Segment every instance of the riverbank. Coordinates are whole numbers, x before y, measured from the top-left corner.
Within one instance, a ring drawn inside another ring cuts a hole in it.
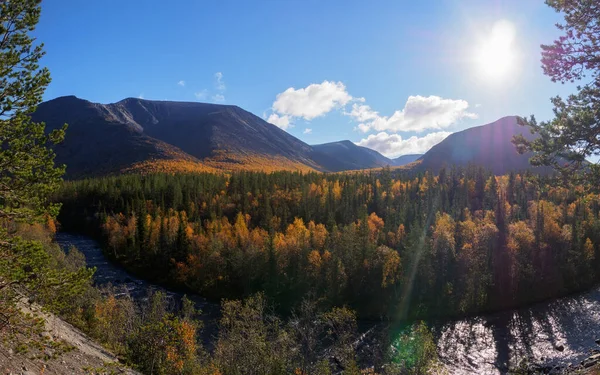
[[[513,370],[510,374],[519,375],[536,375],[540,374],[557,375],[600,375],[600,350],[594,349],[592,354],[579,363],[577,364],[569,364],[565,366],[546,366],[531,364],[524,364],[517,370]]]
[[[23,305],[22,309],[24,313],[43,320],[44,324],[43,336],[49,343],[42,352],[34,347],[27,350],[18,350],[19,338],[3,337],[0,331],[0,374],[17,374],[26,375],[49,374],[63,375],[82,374],[119,374],[138,375],[140,374],[122,365],[114,354],[104,348],[78,329],[56,316],[42,311],[37,306]]]
[[[536,304],[525,308],[475,316],[447,322],[431,322],[430,326],[436,340],[438,353],[442,362],[450,374],[464,375],[471,374],[506,374],[510,368],[516,368],[522,358],[529,358],[541,368],[567,368],[568,364],[580,363],[590,356],[590,350],[600,348],[594,341],[600,337],[600,287],[586,292]],[[89,237],[78,235],[60,233],[57,239],[63,248],[73,244],[85,255],[89,265],[97,267],[95,280],[100,283],[110,283],[118,287],[126,288],[130,293],[143,295],[147,288],[165,290],[159,286],[137,278],[111,263],[105,258],[99,244]],[[201,302],[208,302],[198,296],[189,296]],[[207,303],[202,308],[208,310],[214,305]]]

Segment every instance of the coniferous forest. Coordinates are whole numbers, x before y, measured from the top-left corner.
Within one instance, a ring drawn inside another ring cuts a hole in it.
[[[600,258],[600,196],[581,189],[562,188],[555,181],[526,173],[494,176],[479,167],[442,169],[437,176],[429,173],[412,176],[388,169],[364,173],[326,174],[292,172],[173,175],[130,175],[66,182],[56,197],[64,204],[58,219],[65,230],[87,231],[103,241],[108,256],[140,276],[213,298],[242,298],[262,291],[281,313],[292,312],[305,297],[317,300],[322,308],[348,306],[357,312],[359,318],[407,319],[456,316],[517,306],[579,290],[597,281]]]

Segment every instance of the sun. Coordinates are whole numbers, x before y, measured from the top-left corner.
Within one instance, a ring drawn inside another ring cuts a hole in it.
[[[502,20],[495,23],[490,33],[482,38],[476,48],[475,59],[481,77],[487,80],[496,81],[502,80],[508,77],[515,67],[516,59],[515,43],[516,31],[514,26],[510,21]]]

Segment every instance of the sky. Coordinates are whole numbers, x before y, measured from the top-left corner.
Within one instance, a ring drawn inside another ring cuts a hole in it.
[[[41,63],[50,69],[52,81],[44,96],[45,100],[72,94],[92,102],[111,103],[130,97],[158,100],[195,101],[237,105],[278,126],[309,144],[348,140],[377,150],[389,157],[424,152],[453,132],[489,123],[508,115],[535,116],[539,121],[553,118],[550,97],[572,93],[575,86],[553,83],[543,73],[540,62],[540,44],[549,44],[560,34],[554,25],[563,18],[542,1],[524,0],[355,1],[271,0],[258,1],[126,0],[83,1],[79,0],[44,0],[41,19],[34,33],[48,52]]]

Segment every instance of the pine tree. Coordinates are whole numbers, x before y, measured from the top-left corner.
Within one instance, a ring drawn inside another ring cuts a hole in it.
[[[54,154],[49,146],[62,140],[67,126],[46,135],[44,124],[32,122],[30,115],[41,101],[44,91],[50,80],[49,70],[38,65],[44,53],[42,44],[37,44],[30,34],[38,23],[41,11],[40,0],[18,0],[0,2],[0,314],[17,314],[14,286],[18,285],[20,291],[27,290],[31,296],[53,300],[54,308],[62,300],[57,296],[73,294],[90,276],[86,270],[60,273],[49,267],[49,256],[40,242],[22,240],[17,234],[18,227],[36,222],[44,222],[57,215],[59,205],[51,203],[49,196],[59,185],[65,167],[54,167]]]
[[[555,118],[548,122],[537,123],[533,115],[529,120],[521,119],[522,124],[530,126],[532,131],[540,134],[539,138],[529,142],[521,135],[513,140],[519,152],[533,151],[532,164],[551,166],[561,172],[566,182],[572,182],[575,176],[582,176],[592,189],[600,188],[600,164],[587,165],[585,161],[587,157],[600,155],[600,30],[598,26],[600,21],[600,8],[594,0],[547,0],[545,4],[564,14],[565,23],[556,25],[563,34],[551,45],[542,45],[542,64],[544,72],[555,82],[584,82],[578,88],[578,92],[565,98],[555,97],[551,99],[554,106]]]

